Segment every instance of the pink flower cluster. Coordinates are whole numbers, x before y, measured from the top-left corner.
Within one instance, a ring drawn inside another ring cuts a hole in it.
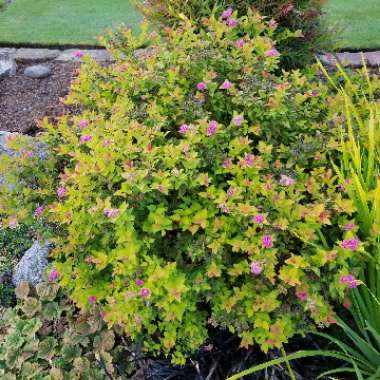
[[[360,241],[358,238],[355,238],[351,239],[346,239],[342,241],[341,246],[343,249],[347,249],[353,251],[357,250],[358,246],[359,248]]]
[[[44,207],[42,206],[40,206],[36,208],[34,214],[35,217],[37,218],[41,217],[44,211]]]
[[[292,178],[286,175],[281,175],[279,183],[283,186],[292,186],[295,182],[296,181]]]
[[[113,208],[105,208],[104,211],[104,215],[108,218],[113,218],[117,217],[117,216],[119,213],[119,209]]]
[[[253,261],[250,266],[250,272],[255,275],[260,275],[263,269],[261,264],[257,261]]]
[[[89,123],[87,120],[83,119],[79,121],[78,126],[80,129],[84,129],[84,128],[88,127]]]
[[[262,238],[262,245],[263,247],[268,249],[273,247],[273,239],[271,235],[264,235]]]
[[[240,39],[236,42],[236,46],[239,48],[243,48],[245,45],[245,40],[242,38]]]
[[[223,167],[226,168],[228,168],[232,166],[232,160],[229,158],[225,158],[227,159],[224,159],[223,163]]]
[[[83,51],[79,50],[77,50],[73,52],[73,56],[78,59],[82,58],[84,55]]]
[[[59,273],[57,269],[52,269],[49,274],[48,278],[49,282],[55,282],[57,281],[59,277]]]
[[[93,137],[91,135],[85,134],[87,135],[82,135],[80,138],[80,143],[83,144],[84,144],[92,140]]]
[[[297,298],[301,301],[305,301],[307,298],[308,293],[307,292],[306,290],[300,290],[296,292],[296,294]]]
[[[185,134],[189,131],[189,126],[186,124],[182,124],[179,129],[179,133],[184,135]]]
[[[258,214],[253,217],[253,221],[254,223],[259,225],[263,224],[265,220],[265,216],[262,214]]]
[[[197,90],[201,91],[205,91],[207,88],[207,84],[204,82],[202,81],[198,83],[196,87],[197,87]]]
[[[57,190],[57,194],[58,198],[62,199],[63,198],[64,198],[67,193],[67,189],[63,186],[60,186]]]
[[[229,89],[232,87],[232,84],[227,78],[222,84],[220,87],[220,89],[228,90]]]
[[[271,47],[270,49],[266,51],[265,55],[268,57],[276,57],[280,55],[280,54],[276,48],[275,47]]]
[[[206,133],[208,137],[210,137],[214,135],[217,129],[217,122],[214,120],[210,121],[210,122],[208,126],[207,131]]]
[[[147,298],[149,297],[151,292],[150,293],[150,289],[146,288],[142,288],[140,291],[140,296],[143,298]]]
[[[340,283],[346,285],[350,288],[356,288],[359,284],[358,280],[356,279],[355,278],[353,275],[349,274],[350,275],[344,275],[340,277]]]
[[[244,121],[244,117],[241,115],[237,115],[233,117],[232,122],[235,126],[241,126],[241,125]]]
[[[230,209],[225,203],[222,203],[218,205],[218,208],[222,210],[225,213],[230,213],[231,210]]]
[[[353,223],[348,223],[344,225],[343,228],[346,231],[350,231],[352,230],[357,226]]]
[[[238,21],[234,18],[231,17],[233,12],[233,8],[229,7],[222,13],[221,18],[221,19],[225,21],[229,28],[231,28],[235,27],[238,23]]]

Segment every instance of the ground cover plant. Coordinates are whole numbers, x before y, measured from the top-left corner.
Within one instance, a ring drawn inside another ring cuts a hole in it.
[[[376,49],[380,48],[379,38],[380,36],[380,27],[378,22],[380,15],[380,8],[377,0],[330,0],[325,2],[326,20],[330,25],[335,25],[340,32],[341,42],[340,44],[342,49]]]
[[[128,376],[128,358],[129,354],[126,347],[122,348],[115,332],[107,328],[97,307],[81,314],[65,296],[57,283],[58,275],[53,269],[46,280],[37,286],[36,290],[30,288],[27,283],[21,283],[16,290],[16,294],[19,299],[18,305],[4,313],[0,321],[0,377],[5,380],[69,380],[73,379],[82,380],[95,380],[116,379],[121,380],[118,370],[123,369],[124,376]]]
[[[0,43],[7,44],[70,45],[97,45],[99,35],[111,28],[116,28],[122,23],[130,27],[136,32],[141,18],[134,6],[127,0],[115,0],[111,2],[104,0],[93,1],[89,0],[78,1],[74,0],[57,1],[41,0],[32,1],[26,0],[14,0],[0,12]]]
[[[258,343],[264,351],[274,347],[280,348],[292,335],[309,331],[314,323],[325,327],[335,322],[334,302],[342,302],[360,267],[365,248],[353,232],[345,228],[353,211],[351,202],[343,197],[344,184],[338,183],[325,153],[334,140],[334,129],[326,121],[338,112],[331,105],[339,105],[340,97],[329,99],[328,88],[297,71],[278,75],[279,53],[272,38],[276,28],[251,12],[240,18],[232,12],[227,19],[213,16],[206,22],[208,28],[200,31],[186,21],[179,30],[169,30],[165,38],[144,28],[138,39],[128,30],[106,39],[116,59],[114,66],[102,67],[87,59],[67,102],[81,105],[84,114],[74,117],[63,117],[56,126],[46,123],[45,143],[54,154],[44,163],[20,141],[9,141],[20,152],[18,160],[2,158],[1,173],[5,178],[0,195],[3,223],[6,228],[43,218],[61,229],[55,240],[55,264],[62,284],[80,308],[100,307],[109,325],[121,325],[131,341],[140,342],[148,353],[169,355],[175,363],[184,363],[186,355],[197,349],[207,338],[209,325],[240,335],[242,348]],[[144,51],[135,52],[141,45],[150,47]]]

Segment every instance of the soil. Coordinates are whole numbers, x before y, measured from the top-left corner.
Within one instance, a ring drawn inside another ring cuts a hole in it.
[[[27,64],[18,64],[17,72],[14,77],[0,79],[0,130],[31,134],[35,134],[38,130],[38,121],[47,116],[52,121],[63,112],[65,108],[60,99],[65,97],[69,91],[71,81],[75,77],[78,66],[78,63],[61,63],[51,62],[45,63],[51,67],[52,72],[49,77],[41,79],[32,79],[24,76],[23,74],[25,67],[33,65],[32,61]]]

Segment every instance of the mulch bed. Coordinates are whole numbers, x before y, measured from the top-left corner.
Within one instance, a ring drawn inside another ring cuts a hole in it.
[[[75,77],[78,63],[58,63],[54,62],[46,63],[52,68],[52,73],[49,77],[41,79],[33,79],[23,76],[24,68],[34,63],[28,62],[28,64],[18,64],[17,72],[15,76],[10,78],[0,79],[0,130],[32,134],[36,133],[38,129],[38,121],[47,116],[52,121],[63,112],[65,108],[60,99],[66,96],[69,91],[71,81]]]

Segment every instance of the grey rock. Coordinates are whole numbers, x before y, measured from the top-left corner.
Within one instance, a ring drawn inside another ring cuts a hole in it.
[[[14,58],[15,54],[17,50],[16,48],[0,48],[0,56],[8,55],[6,56],[13,58]]]
[[[6,131],[0,131],[0,155],[2,154],[13,155],[14,152],[10,149],[7,146],[7,142],[9,138],[13,135],[17,135]]]
[[[81,59],[77,57],[76,58],[75,53],[79,51],[84,55],[82,56],[89,56],[95,60],[99,62],[105,62],[114,60],[112,58],[106,49],[85,49],[87,50],[79,49],[68,49],[63,51],[62,51],[55,60],[59,62],[81,61],[79,60]]]
[[[359,68],[363,66],[363,64],[362,53],[358,52],[359,53],[354,53],[345,52],[341,53],[337,53],[336,55],[338,60],[342,65],[347,66],[353,68]],[[365,61],[365,57],[364,55],[364,59]]]
[[[4,52],[0,57],[0,78],[3,78],[13,76],[16,74],[17,66],[15,61],[9,54],[9,53]]]
[[[365,55],[367,61],[369,66],[371,66],[375,67],[380,65],[380,51],[375,51],[373,52],[366,52]]]
[[[31,61],[29,60],[38,61],[43,61],[52,60],[56,58],[60,53],[60,51],[56,49],[28,48],[19,48],[15,53],[15,58],[16,60],[25,61]]]
[[[33,153],[38,155],[41,160],[45,160],[47,157],[47,152],[46,145],[41,142],[38,138],[34,138],[30,136],[22,135],[5,131],[0,131],[0,155],[5,154],[11,156],[15,154],[15,151],[7,147],[8,140],[15,137],[20,136],[25,139],[32,143]]]
[[[320,55],[317,57],[321,62],[324,66],[336,66],[337,60],[333,54],[323,54],[325,55]]]
[[[318,58],[322,64],[326,66],[335,67],[338,63],[343,66],[354,68],[359,68],[363,66],[362,53],[358,52],[359,53],[342,52],[335,54],[326,54],[318,56]],[[367,62],[367,57],[368,56],[364,55],[364,61]]]
[[[23,256],[20,261],[16,266],[13,273],[12,279],[13,285],[18,286],[22,281],[26,281],[34,286],[41,282],[43,274],[48,263],[48,256],[53,246],[47,242],[40,244],[37,240],[28,251],[27,250]]]
[[[51,75],[51,70],[49,66],[43,65],[35,65],[27,67],[24,71],[24,75],[30,78],[39,79],[41,79]]]
[[[148,47],[146,48],[136,49],[134,52],[134,57],[138,59],[145,59],[155,54],[157,49],[153,47]]]

